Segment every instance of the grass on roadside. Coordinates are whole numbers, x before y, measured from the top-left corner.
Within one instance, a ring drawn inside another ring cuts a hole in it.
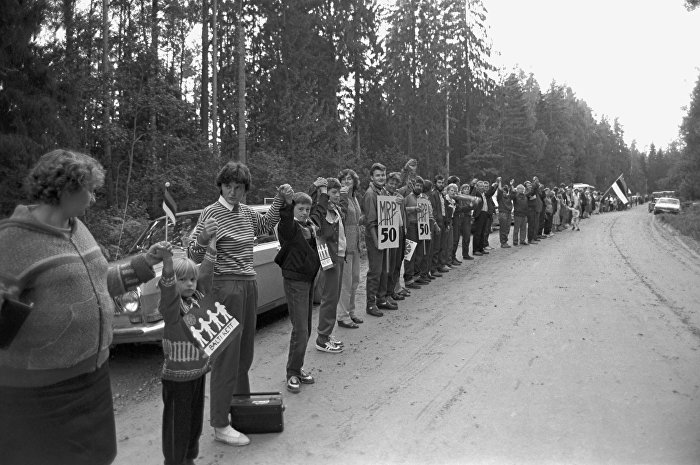
[[[683,205],[681,213],[677,215],[671,214],[663,214],[659,215],[660,219],[668,224],[684,235],[691,237],[700,242],[700,202],[693,205]]]

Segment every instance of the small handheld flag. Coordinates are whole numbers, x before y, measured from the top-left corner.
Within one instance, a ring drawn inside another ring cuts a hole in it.
[[[169,182],[165,184],[164,196],[163,200],[162,207],[168,219],[174,224],[176,223],[177,205],[170,193],[168,189],[170,185]]]

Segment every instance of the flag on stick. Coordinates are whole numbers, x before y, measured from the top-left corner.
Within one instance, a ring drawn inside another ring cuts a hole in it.
[[[173,225],[176,223],[177,205],[170,193],[168,189],[171,183],[165,183],[164,197],[162,207],[167,217],[171,221]]]
[[[629,200],[626,194],[628,191],[626,184],[624,180],[623,174],[621,174],[611,186],[613,190],[618,197],[624,204],[628,204]]]

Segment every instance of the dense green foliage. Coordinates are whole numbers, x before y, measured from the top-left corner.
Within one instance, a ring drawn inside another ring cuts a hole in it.
[[[700,93],[697,87],[683,129],[683,142],[644,153],[625,144],[622,123],[604,117],[598,120],[572,89],[553,82],[543,91],[534,76],[519,71],[501,72],[493,68],[487,32],[488,16],[481,0],[397,0],[385,11],[376,0],[255,0],[228,2],[209,0],[163,1],[103,0],[77,3],[73,0],[0,0],[3,13],[0,25],[0,215],[5,216],[23,199],[20,188],[24,174],[42,153],[59,146],[87,152],[101,161],[107,170],[106,186],[86,219],[98,238],[109,247],[127,246],[146,219],[158,215],[163,183],[169,180],[181,210],[199,208],[215,199],[214,177],[220,165],[231,159],[246,159],[255,180],[247,201],[256,202],[274,194],[277,185],[288,181],[297,189],[305,189],[317,175],[335,175],[341,168],[352,167],[366,180],[369,166],[377,160],[398,172],[408,158],[417,158],[422,176],[448,172],[462,178],[503,176],[520,180],[536,174],[547,183],[586,182],[605,189],[623,171],[631,189],[640,192],[683,186],[688,195],[696,195],[698,166]],[[245,35],[245,67],[239,66],[239,18]],[[245,80],[245,109],[239,105],[239,84]],[[216,63],[216,87],[211,63]]]

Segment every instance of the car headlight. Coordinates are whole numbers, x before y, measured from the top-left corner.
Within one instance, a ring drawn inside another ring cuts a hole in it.
[[[130,291],[117,298],[117,302],[124,312],[129,313],[133,313],[139,310],[140,304],[141,289],[139,287],[134,291]]]

